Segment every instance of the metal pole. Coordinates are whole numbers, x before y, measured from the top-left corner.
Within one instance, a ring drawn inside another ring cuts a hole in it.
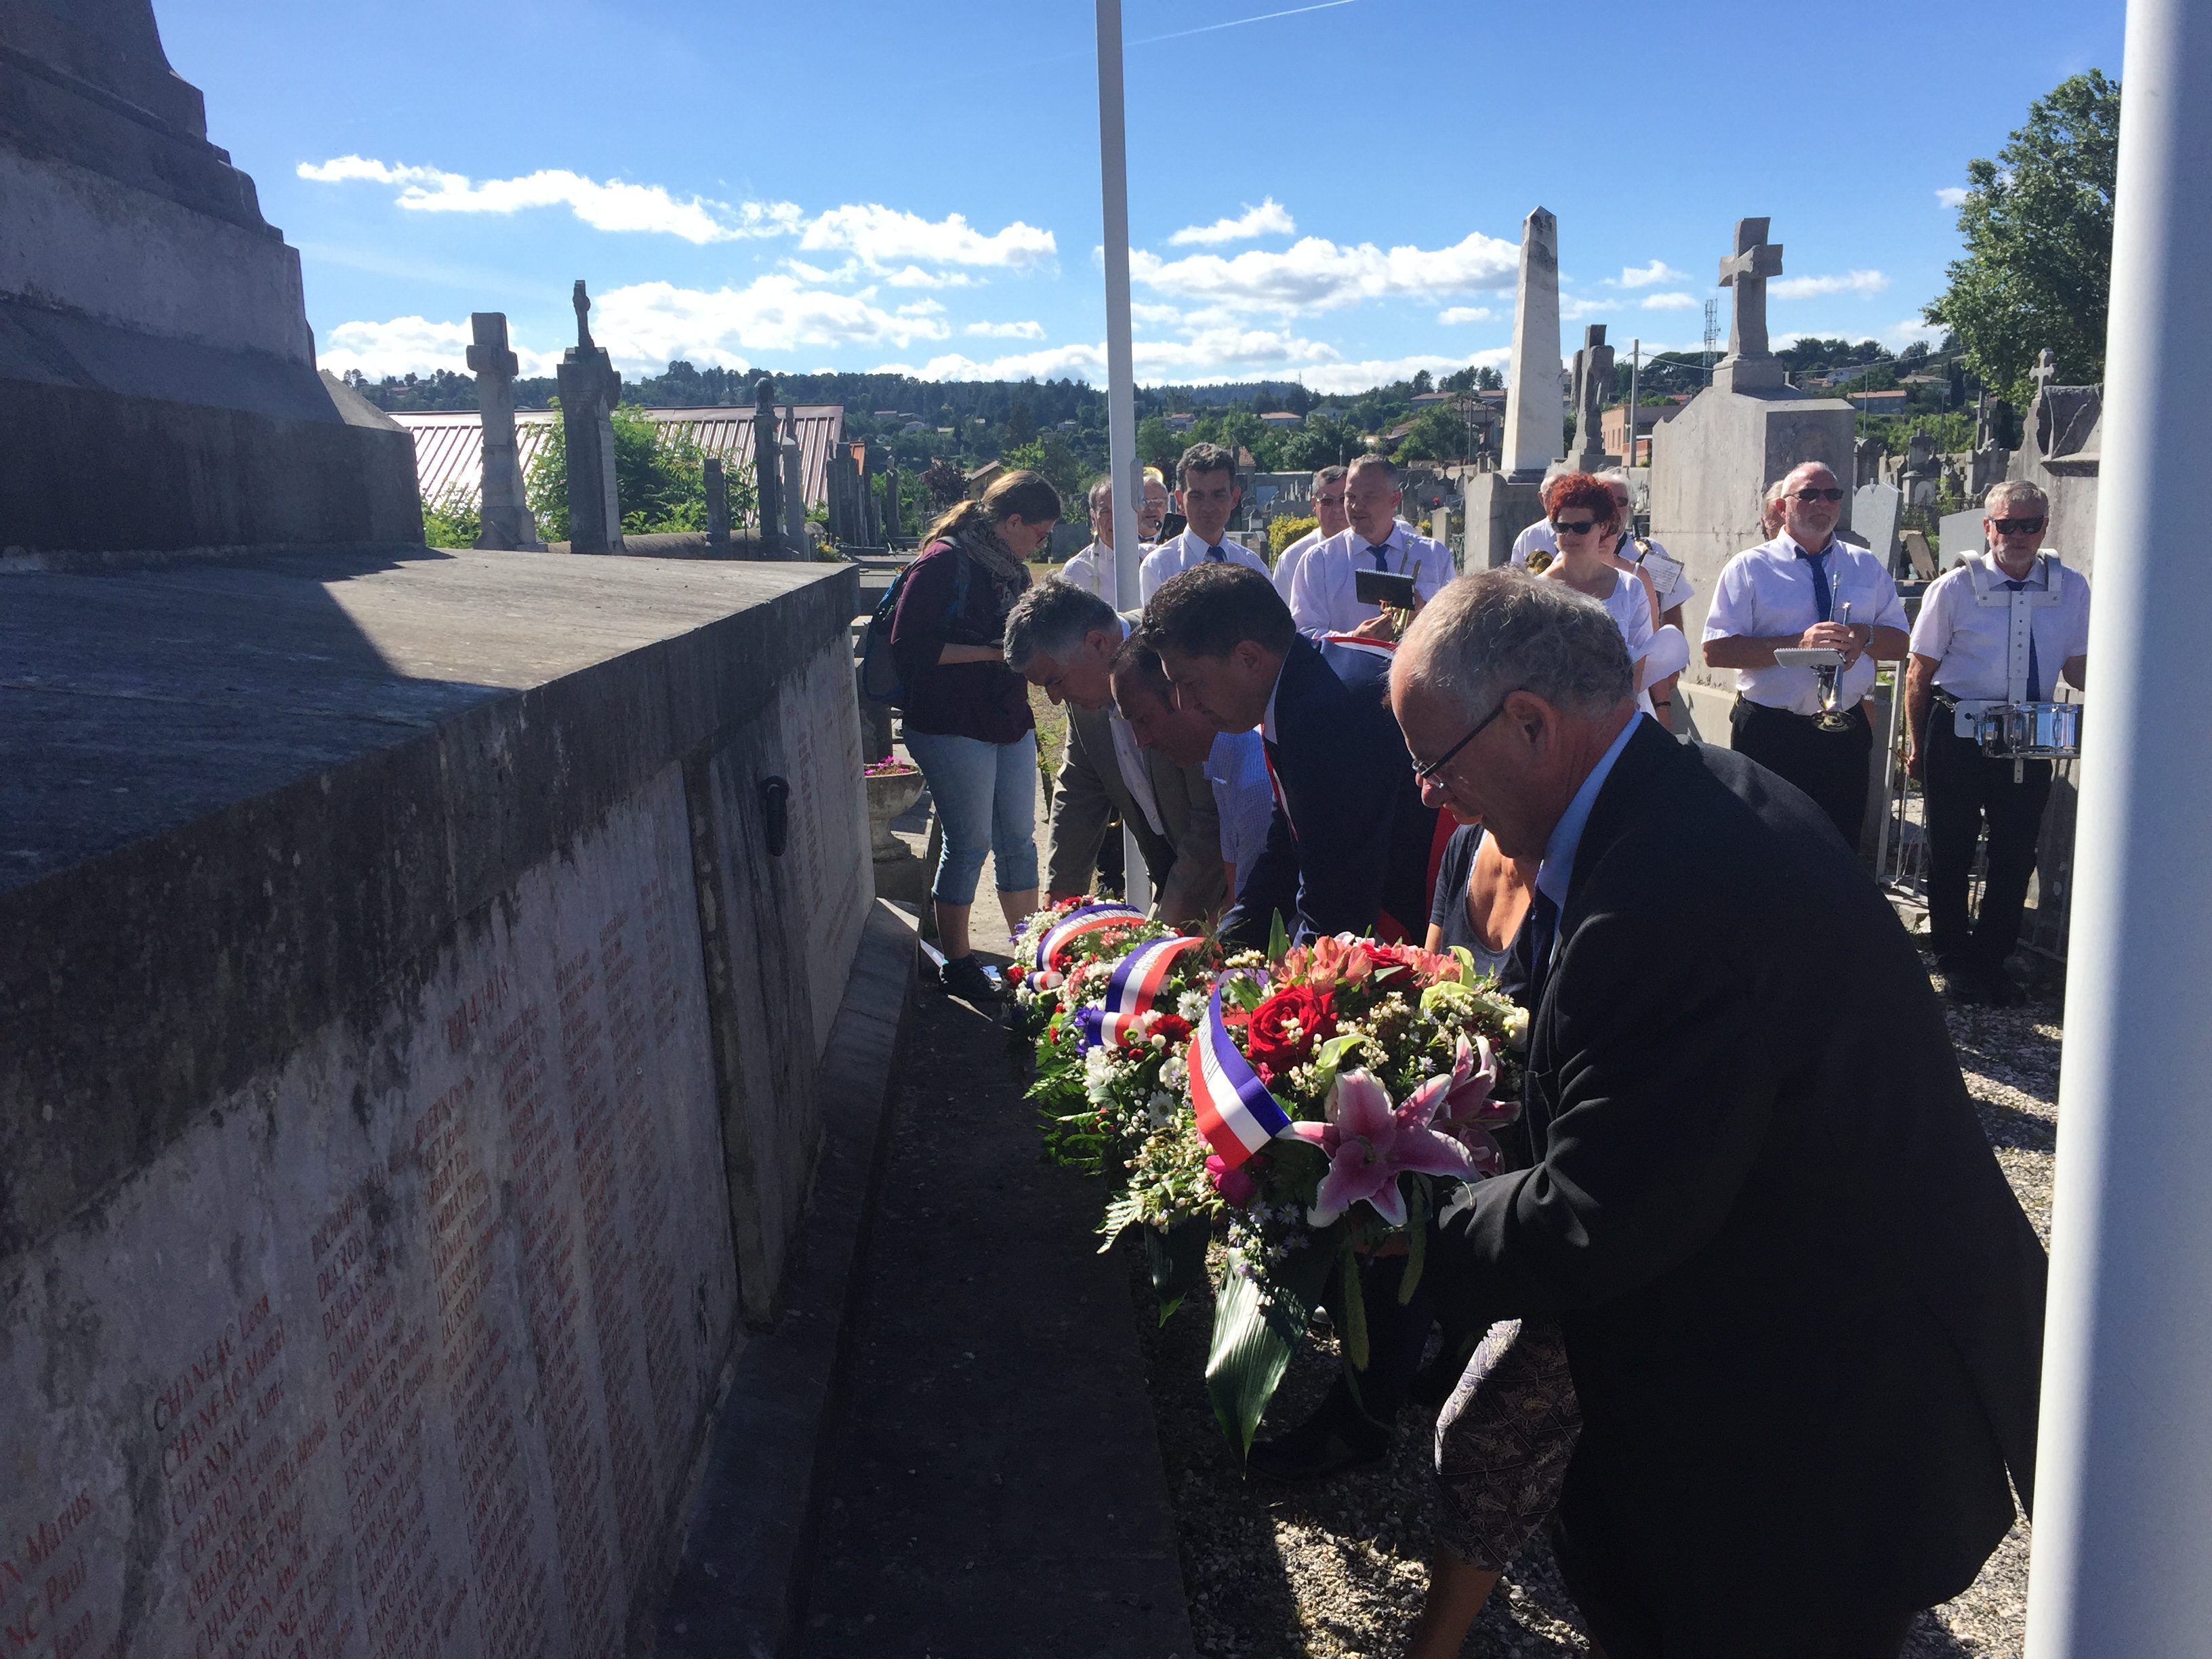
[[[1121,0],[1096,0],[1109,406],[1109,475],[1113,481],[1112,513],[1116,609],[1128,612],[1139,605],[1138,511],[1144,487],[1135,446],[1133,350],[1131,301],[1122,22]],[[1150,898],[1148,873],[1133,831],[1124,827],[1125,884],[1130,903],[1146,908]]]
[[[2172,521],[2172,484],[2212,374],[2212,317],[2202,302],[2212,246],[2212,4],[2204,0],[2135,0],[2128,6],[2118,169],[2090,657],[2098,677],[2080,779],[2076,859],[2027,1640],[2029,1659],[2118,1659],[2201,1650],[2212,1620],[2212,1576],[2203,1569],[2212,1525],[2212,1207],[2204,1199],[2212,1166],[2212,1024],[2203,1014],[2212,980],[2212,890],[2200,849],[2212,812],[2212,702],[2203,694],[2203,642],[2212,632],[2212,599],[2200,543]]]
[[[1638,403],[1640,397],[1640,337],[1632,340],[1632,374],[1626,422],[1626,465],[1632,469],[1638,465]]]

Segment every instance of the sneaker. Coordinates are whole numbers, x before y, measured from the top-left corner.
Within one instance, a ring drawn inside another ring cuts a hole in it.
[[[972,952],[961,959],[946,961],[940,970],[940,981],[947,994],[974,1004],[988,1005],[998,1001],[999,990],[978,957]]]

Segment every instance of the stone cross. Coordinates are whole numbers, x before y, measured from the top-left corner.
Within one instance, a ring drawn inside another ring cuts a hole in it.
[[[2046,347],[2040,349],[2036,367],[2032,373],[2038,401],[2057,380],[2057,373],[2054,353],[2051,348]]]
[[[1784,247],[1765,241],[1771,220],[1764,217],[1740,219],[1736,226],[1734,253],[1719,263],[1718,285],[1735,290],[1729,360],[1763,360],[1771,356],[1766,317],[1766,280],[1782,275]]]
[[[504,313],[472,313],[473,342],[466,354],[467,366],[476,377],[479,399],[482,447],[481,531],[475,544],[479,549],[507,550],[544,550],[527,500],[517,447],[512,383],[520,368],[517,356],[509,348],[507,320]]]
[[[708,547],[726,550],[730,541],[730,530],[727,489],[723,461],[718,457],[705,458],[702,467],[707,522],[706,536]]]
[[[583,280],[574,284],[574,301],[578,326],[578,344],[566,352],[556,371],[562,412],[570,524],[569,549],[578,554],[607,554],[624,551],[611,410],[619,398],[621,378],[606,351],[592,342],[588,325],[589,300]]]
[[[763,375],[757,383],[753,430],[758,532],[763,559],[798,558],[800,550],[786,546],[781,520],[781,470],[773,378]]]
[[[1610,465],[1617,459],[1606,452],[1601,431],[1601,410],[1614,381],[1614,349],[1606,343],[1607,325],[1592,324],[1587,327],[1584,346],[1574,356],[1572,374],[1572,402],[1577,413],[1576,452],[1567,459],[1576,471],[1593,471]]]

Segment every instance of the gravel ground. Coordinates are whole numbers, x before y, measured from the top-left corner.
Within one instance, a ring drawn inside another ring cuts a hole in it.
[[[1169,1483],[1181,1523],[1182,1568],[1200,1656],[1213,1659],[1384,1659],[1401,1651],[1426,1582],[1424,1564],[1437,1501],[1430,1460],[1434,1414],[1407,1411],[1389,1460],[1315,1489],[1288,1489],[1242,1477],[1209,1411],[1201,1386],[1212,1309],[1196,1296],[1163,1328],[1152,1328],[1152,1297],[1135,1251],[1130,1250],[1131,1284],[1145,1328],[1146,1366]],[[1950,1028],[1986,1131],[2027,1212],[2047,1243],[2060,1040],[2057,995],[2045,993],[2023,1010],[1949,1009]],[[2018,1524],[1966,1595],[1923,1618],[1905,1650],[1910,1659],[2014,1659],[2022,1650],[2027,1560],[2027,1527]],[[1565,1656],[1585,1651],[1577,1617],[1540,1537],[1502,1582],[1466,1645],[1467,1656]],[[1332,1341],[1311,1341],[1295,1359],[1269,1420],[1277,1425],[1299,1422],[1328,1389],[1338,1362]]]

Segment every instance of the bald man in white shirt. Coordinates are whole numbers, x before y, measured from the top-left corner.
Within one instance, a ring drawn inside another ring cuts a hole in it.
[[[1059,573],[1060,579],[1117,605],[1119,602],[1116,586],[1118,577],[1117,560],[1113,544],[1113,492],[1110,478],[1102,477],[1090,488],[1088,505],[1094,541],[1069,559]]]

